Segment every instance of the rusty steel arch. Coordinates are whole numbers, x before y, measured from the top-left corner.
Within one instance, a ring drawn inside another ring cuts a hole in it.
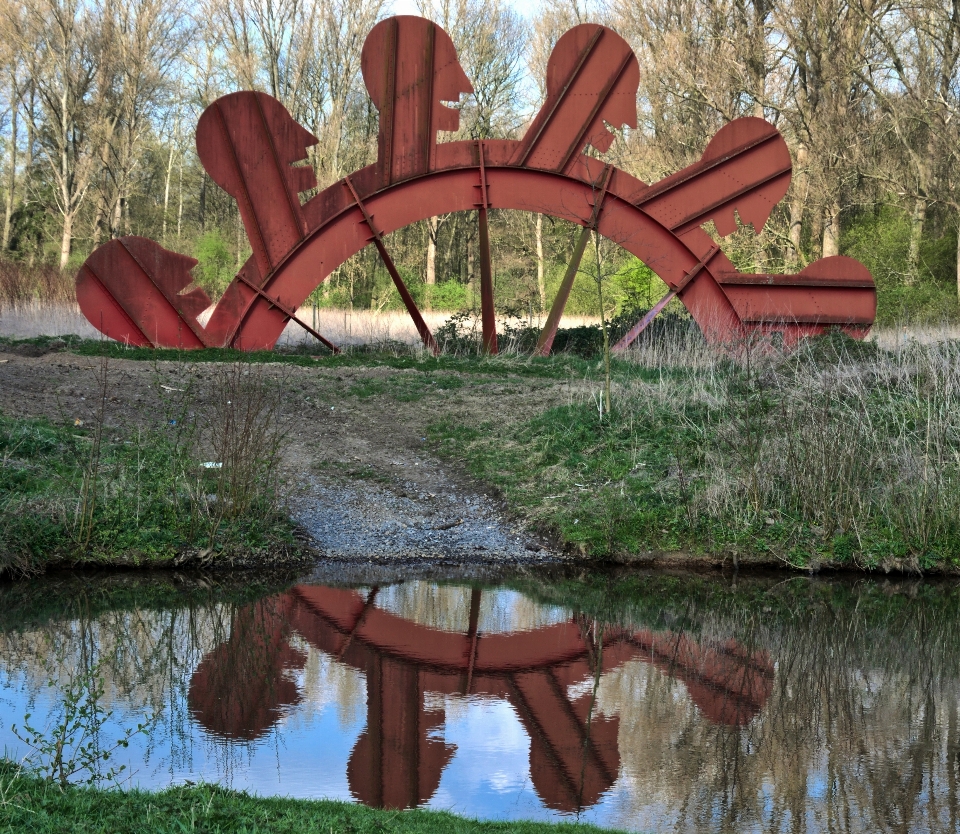
[[[548,354],[590,229],[636,255],[667,283],[669,293],[651,312],[651,318],[673,297],[680,297],[711,342],[732,342],[754,333],[781,332],[787,342],[834,325],[862,337],[874,320],[876,296],[871,275],[856,260],[839,257],[821,259],[796,275],[741,275],[701,226],[710,221],[721,236],[736,230],[736,216],[759,231],[789,186],[792,164],[785,143],[774,127],[756,117],[733,120],[715,135],[700,161],[652,186],[583,153],[586,145],[604,153],[615,138],[606,125],[636,126],[637,61],[625,40],[608,28],[594,24],[576,26],[561,37],[547,62],[547,99],[521,140],[437,142],[437,131],[457,129],[460,114],[447,103],[472,90],[447,33],[423,17],[398,16],[376,24],[363,50],[363,76],[380,116],[377,162],[348,176],[304,203],[299,196],[315,184],[312,168],[301,164],[316,139],[292,119],[280,102],[262,93],[240,91],[217,100],[201,115],[197,132],[198,156],[213,180],[236,199],[253,253],[203,326],[197,315],[210,301],[201,289],[190,290],[192,261],[141,237],[112,241],[94,252],[77,274],[78,304],[91,322],[110,336],[135,344],[184,347],[227,346],[250,349],[270,348],[292,319],[334,350],[335,346],[297,317],[297,308],[332,271],[371,242],[376,246],[425,345],[436,351],[436,344],[382,237],[421,219],[461,211],[476,211],[479,225],[481,307],[484,348],[496,353],[495,311],[487,213],[494,208],[530,211],[569,220],[584,228],[537,347]],[[647,316],[617,347],[625,347],[650,320]]]

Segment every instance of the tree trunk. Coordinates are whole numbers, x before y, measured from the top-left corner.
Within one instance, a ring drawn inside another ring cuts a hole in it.
[[[544,253],[543,248],[543,215],[538,213],[536,219],[535,233],[536,241],[537,267],[537,286],[540,303],[540,311],[546,310],[545,284]]]
[[[816,260],[821,256],[822,250],[822,237],[824,225],[824,213],[820,210],[816,210],[812,212],[811,223],[811,250],[809,253],[810,260]]]
[[[200,229],[201,233],[205,232],[206,220],[206,207],[207,185],[208,175],[204,172],[201,176],[201,180],[199,200],[199,208],[198,212]]]
[[[30,85],[29,108],[27,119],[27,135],[25,169],[29,184],[30,171],[32,170],[34,159],[34,143],[35,137],[34,128],[35,88],[31,82]]]
[[[11,99],[11,139],[10,168],[8,174],[2,247],[4,251],[8,250],[10,241],[16,182],[16,166],[18,131],[18,106],[15,92]]]
[[[173,161],[174,159],[174,147],[172,143],[171,144],[166,170],[163,208],[162,229],[161,240],[166,246],[168,213]]]
[[[911,219],[909,247],[908,252],[906,285],[911,286],[919,279],[920,255],[920,248],[924,227],[926,211],[926,199],[919,195],[915,201]]]
[[[427,311],[432,310],[432,289],[436,284],[436,267],[437,235],[439,224],[439,218],[435,217],[430,217],[427,222],[428,241],[427,244],[426,267],[425,282],[428,288],[425,293],[425,301],[424,306]]]
[[[74,217],[70,212],[63,213],[63,226],[60,255],[60,266],[61,270],[66,268],[71,254],[72,246],[72,229]]]
[[[95,248],[100,245],[101,234],[103,229],[106,210],[105,204],[102,197],[96,200],[96,206],[91,236],[93,248]]]
[[[243,249],[242,245],[243,227],[242,217],[241,217],[238,203],[236,215],[236,271],[239,272],[243,263],[242,253]]]
[[[121,236],[122,208],[123,199],[121,194],[118,193],[116,200],[113,207],[113,216],[111,224],[110,233],[110,238],[116,238]]]
[[[183,157],[181,154],[179,162],[179,187],[177,226],[177,237],[179,242],[181,237],[183,208]]]
[[[477,299],[475,273],[475,257],[473,241],[469,238],[467,241],[467,267],[469,295],[472,303],[475,308]]]
[[[802,265],[801,246],[803,217],[806,194],[808,153],[805,145],[801,142],[798,146],[796,153],[797,168],[793,183],[793,192],[790,205],[790,225],[789,234],[791,251],[788,256],[788,261],[796,272]]]
[[[956,252],[957,284],[958,300],[960,300],[960,224],[958,224],[958,230]],[[960,214],[959,210],[957,214]]]
[[[822,257],[829,257],[839,255],[840,231],[840,207],[838,203],[834,202],[828,208],[824,214],[824,221],[822,237]]]

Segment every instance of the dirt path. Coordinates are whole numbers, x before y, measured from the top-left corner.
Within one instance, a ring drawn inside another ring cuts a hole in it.
[[[495,563],[534,564],[563,558],[548,543],[512,524],[499,501],[453,465],[433,458],[426,445],[426,427],[442,419],[470,425],[487,419],[507,425],[554,404],[568,401],[575,384],[541,378],[423,373],[417,370],[385,367],[328,367],[321,361],[311,367],[275,364],[249,366],[248,370],[282,387],[281,421],[289,428],[282,456],[291,513],[321,551],[334,559],[372,564],[426,562],[438,565]],[[148,362],[111,359],[107,364],[105,424],[112,438],[123,439],[138,429],[168,425],[175,414],[185,414],[188,420],[212,407],[219,378],[230,366],[207,363]],[[0,353],[0,410],[9,415],[43,417],[59,423],[93,422],[99,401],[101,360],[60,351],[46,352],[26,345]]]

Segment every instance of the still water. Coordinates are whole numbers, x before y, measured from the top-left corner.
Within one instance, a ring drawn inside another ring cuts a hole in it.
[[[265,795],[337,798],[390,808],[431,807],[482,818],[578,820],[630,830],[684,832],[955,832],[960,830],[960,586],[956,583],[845,581],[791,577],[757,578],[633,573],[559,578],[507,578],[491,585],[412,581],[387,586],[333,587],[310,583],[258,591],[185,581],[79,577],[0,587],[0,743],[12,757],[28,752],[11,729],[28,713],[34,727],[54,726],[63,709],[62,691],[93,667],[104,678],[103,704],[113,712],[99,730],[102,744],[151,715],[152,729],[118,752],[131,784],[149,788],[207,780]]]

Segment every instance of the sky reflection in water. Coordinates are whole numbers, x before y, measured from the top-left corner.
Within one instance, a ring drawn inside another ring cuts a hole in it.
[[[100,659],[114,716],[104,732],[109,739],[153,710],[161,716],[149,738],[137,737],[123,754],[136,784],[147,788],[203,779],[263,794],[350,799],[386,807],[428,806],[484,818],[579,819],[605,825],[652,831],[957,831],[960,770],[957,589],[952,585],[852,585],[800,579],[787,582],[636,576],[486,588],[416,582],[352,589],[302,585],[249,602],[213,590],[205,597],[132,608],[128,591],[118,605],[76,605],[69,615],[40,616],[14,604],[0,635],[0,741],[10,753],[25,751],[10,729],[30,711],[38,728],[56,714],[58,689],[44,686]]]

